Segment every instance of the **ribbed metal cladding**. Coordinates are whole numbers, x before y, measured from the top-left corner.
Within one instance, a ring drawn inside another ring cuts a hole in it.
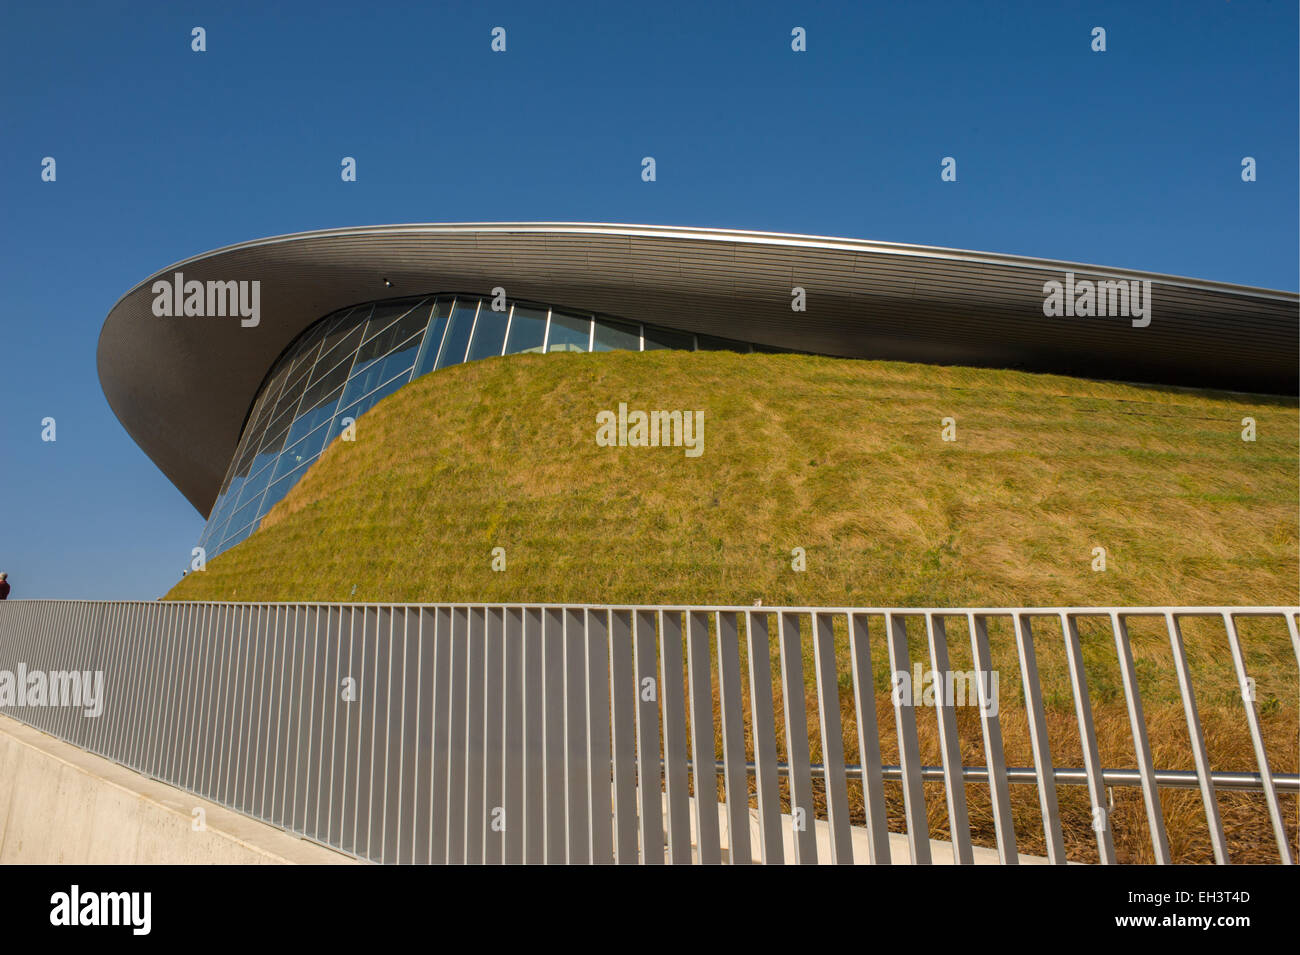
[[[299,604],[12,601],[0,609],[0,681],[32,673],[102,672],[99,699],[5,699],[2,713],[182,790],[368,861],[404,863],[934,862],[926,784],[942,786],[952,862],[971,865],[992,854],[974,845],[966,794],[987,793],[999,862],[1022,862],[1026,820],[1017,833],[1010,787],[1034,786],[1047,861],[1060,864],[1083,852],[1077,841],[1067,847],[1058,795],[1061,787],[1086,787],[1100,863],[1115,863],[1107,787],[1139,788],[1154,860],[1173,861],[1161,790],[1199,792],[1214,861],[1232,862],[1217,802],[1221,791],[1251,791],[1282,863],[1294,861],[1287,802],[1300,796],[1300,774],[1270,764],[1240,630],[1273,627],[1276,661],[1288,641],[1300,664],[1299,608],[888,608]],[[1208,755],[1180,627],[1198,617],[1220,628],[1242,691],[1241,715],[1252,744],[1233,770],[1214,770]],[[1164,769],[1153,757],[1128,627],[1137,620],[1169,635],[1194,770]],[[1119,671],[1135,766],[1102,767],[1079,637],[1080,622]],[[892,691],[893,719],[879,719],[873,651],[896,677],[928,664],[949,675],[949,649],[969,640],[975,698],[922,700]],[[1063,638],[1076,728],[1047,722],[1035,648]],[[1014,662],[1001,685],[1022,688],[1033,766],[1007,766],[1001,728],[1023,717],[998,708],[993,651]],[[941,766],[922,765],[917,725],[937,720]],[[954,706],[979,705],[979,726],[963,751]],[[885,784],[902,785],[902,808],[886,812]],[[1082,749],[1083,767],[1058,766],[1052,755]],[[898,765],[884,763],[881,744],[897,737]],[[856,762],[847,762],[845,747],[856,736]],[[982,745],[984,760],[963,764]],[[1002,635],[991,647],[990,624]]]
[[[98,343],[98,373],[109,404],[137,443],[205,517],[215,499],[250,405],[275,358],[309,325],[339,307],[380,298],[450,289],[486,294],[501,285],[511,298],[544,302],[672,328],[836,356],[1012,368],[1095,378],[1291,395],[1300,390],[1300,306],[1297,294],[1048,260],[848,240],[683,228],[573,224],[469,224],[373,227],[291,235],[232,246],[177,263],[139,284],[110,310]],[[1043,315],[1043,284],[1073,271],[1078,279],[1134,279],[1151,281],[1152,321],[1137,329],[1125,318],[1048,318]],[[260,280],[261,324],[245,329],[233,318],[155,318],[151,284],[179,272],[194,281]],[[791,311],[791,288],[807,289],[807,312]]]

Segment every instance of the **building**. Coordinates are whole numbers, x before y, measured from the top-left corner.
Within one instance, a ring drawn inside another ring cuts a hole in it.
[[[126,431],[208,521],[200,542],[209,557],[243,540],[340,432],[375,403],[420,375],[460,362],[512,353],[671,348],[809,352],[833,356],[1009,368],[1143,383],[1291,395],[1300,390],[1300,299],[1293,293],[1041,259],[855,240],[708,229],[584,224],[446,224],[365,227],[286,235],[238,244],[186,259],[139,283],[111,308],[99,338],[98,367],[103,391]]]

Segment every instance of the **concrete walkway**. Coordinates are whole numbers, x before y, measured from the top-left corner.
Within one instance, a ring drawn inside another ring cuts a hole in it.
[[[149,864],[348,864],[355,860],[135,772],[0,715],[0,863]],[[196,810],[202,810],[203,828],[195,830]]]

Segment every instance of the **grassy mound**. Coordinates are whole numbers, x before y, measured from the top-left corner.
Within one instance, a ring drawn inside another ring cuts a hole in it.
[[[356,442],[336,441],[250,538],[183,580],[167,596],[177,599],[703,603],[938,606],[1293,603],[1297,600],[1297,410],[1295,401],[1156,389],[1009,372],[785,355],[618,353],[512,357],[466,364],[429,375],[385,400],[359,421]],[[630,410],[703,410],[703,454],[689,458],[681,448],[596,446],[596,414],[625,402]],[[1243,417],[1255,418],[1257,441],[1242,441]],[[942,440],[943,418],[955,419],[956,441]],[[493,571],[492,550],[504,547],[506,570]],[[806,571],[792,570],[796,546],[806,552]],[[1106,549],[1104,572],[1092,569],[1097,547]]]

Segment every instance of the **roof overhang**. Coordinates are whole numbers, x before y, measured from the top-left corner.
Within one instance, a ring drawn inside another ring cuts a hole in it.
[[[98,344],[98,373],[109,404],[132,438],[201,513],[209,514],[252,402],[272,363],[302,330],[335,309],[360,302],[421,292],[506,290],[509,298],[538,301],[768,345],[838,356],[1011,368],[1115,380],[1295,395],[1300,385],[1300,306],[1295,293],[1048,260],[909,245],[756,232],[647,226],[555,223],[372,226],[293,234],[241,243],[186,259],[151,276],[125,294],[108,313]],[[257,327],[243,327],[238,318],[154,317],[152,283],[180,271],[186,281],[259,280],[262,316]],[[1136,328],[1128,318],[1044,317],[1044,282],[1077,279],[1150,281],[1151,324]],[[807,311],[791,311],[792,288],[806,289]]]

